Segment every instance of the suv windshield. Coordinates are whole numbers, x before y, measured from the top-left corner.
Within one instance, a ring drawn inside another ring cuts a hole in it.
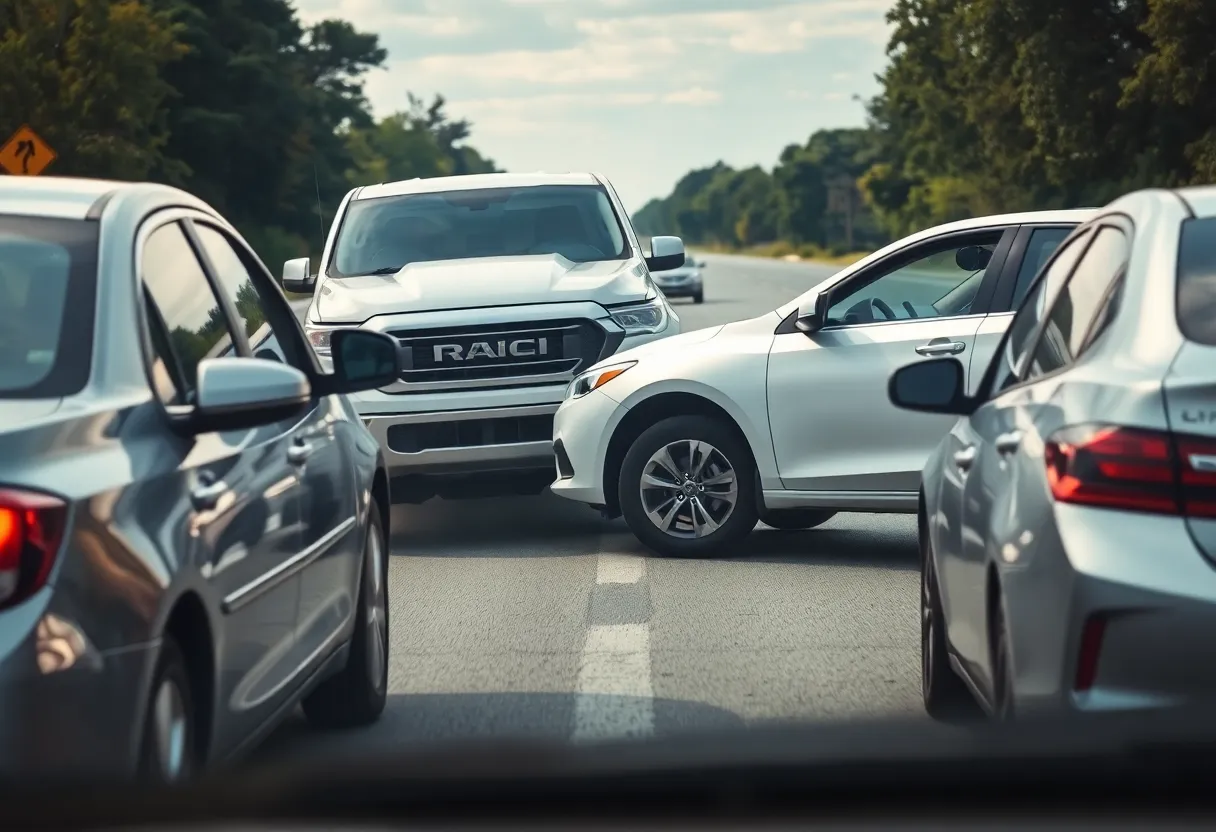
[[[85,221],[0,215],[0,398],[29,398],[62,397],[79,391],[87,381],[91,350],[96,272],[97,224]]]
[[[407,264],[430,261],[509,256],[558,254],[574,262],[621,260],[629,256],[629,248],[619,220],[603,187],[557,185],[440,192],[351,201],[343,219],[328,273],[330,278],[394,272]]]

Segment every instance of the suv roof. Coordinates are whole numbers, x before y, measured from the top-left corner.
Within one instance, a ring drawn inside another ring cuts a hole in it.
[[[368,186],[358,189],[352,198],[356,200],[412,194],[508,187],[533,187],[549,185],[599,185],[601,180],[594,174],[585,172],[558,173],[534,172],[530,173],[504,173],[478,174],[411,179]]]

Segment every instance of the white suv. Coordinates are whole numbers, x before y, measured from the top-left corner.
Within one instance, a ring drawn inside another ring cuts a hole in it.
[[[956,355],[970,370],[969,385],[981,376],[1024,291],[1042,263],[1071,230],[1092,215],[1090,209],[991,216],[939,226],[907,237],[848,267],[781,308],[757,318],[691,332],[599,362],[572,381],[553,427],[559,478],[550,486],[556,494],[600,508],[609,516],[622,515],[641,542],[663,555],[708,555],[747,536],[758,519],[781,530],[819,526],[838,511],[916,513],[921,469],[955,417],[904,412],[889,403],[887,388],[889,374],[919,356]]]
[[[405,371],[393,386],[350,397],[384,451],[395,502],[421,502],[435,495],[451,498],[543,491],[553,478],[552,420],[569,382],[585,369],[619,351],[679,332],[679,319],[649,275],[684,263],[685,251],[678,237],[655,237],[646,256],[616,193],[605,177],[587,173],[564,174],[494,174],[409,180],[353,189],[342,201],[330,230],[317,276],[312,275],[307,258],[286,262],[283,271],[284,289],[314,293],[304,323],[311,343],[325,365],[331,332],[353,326],[386,333],[399,339]]]

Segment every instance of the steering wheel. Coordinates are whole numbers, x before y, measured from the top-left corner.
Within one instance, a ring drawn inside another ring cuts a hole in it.
[[[919,318],[913,306],[909,302],[905,300],[902,304],[904,308],[908,313],[910,318]]]
[[[897,316],[888,304],[884,301],[877,297],[870,298],[870,305],[882,313],[887,320],[896,320]]]

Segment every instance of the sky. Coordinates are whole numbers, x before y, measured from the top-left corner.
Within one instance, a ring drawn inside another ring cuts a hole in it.
[[[295,0],[305,23],[336,16],[379,36],[389,55],[386,67],[367,76],[366,92],[377,117],[406,108],[410,91],[428,100],[437,92],[446,98],[448,117],[468,119],[472,125],[471,145],[509,171],[597,171],[609,176],[630,213],[668,192],[687,171],[722,161],[738,168],[758,164],[770,169],[785,145],[804,142],[815,129],[863,125],[863,100],[877,92],[889,28],[883,17],[893,0]]]

